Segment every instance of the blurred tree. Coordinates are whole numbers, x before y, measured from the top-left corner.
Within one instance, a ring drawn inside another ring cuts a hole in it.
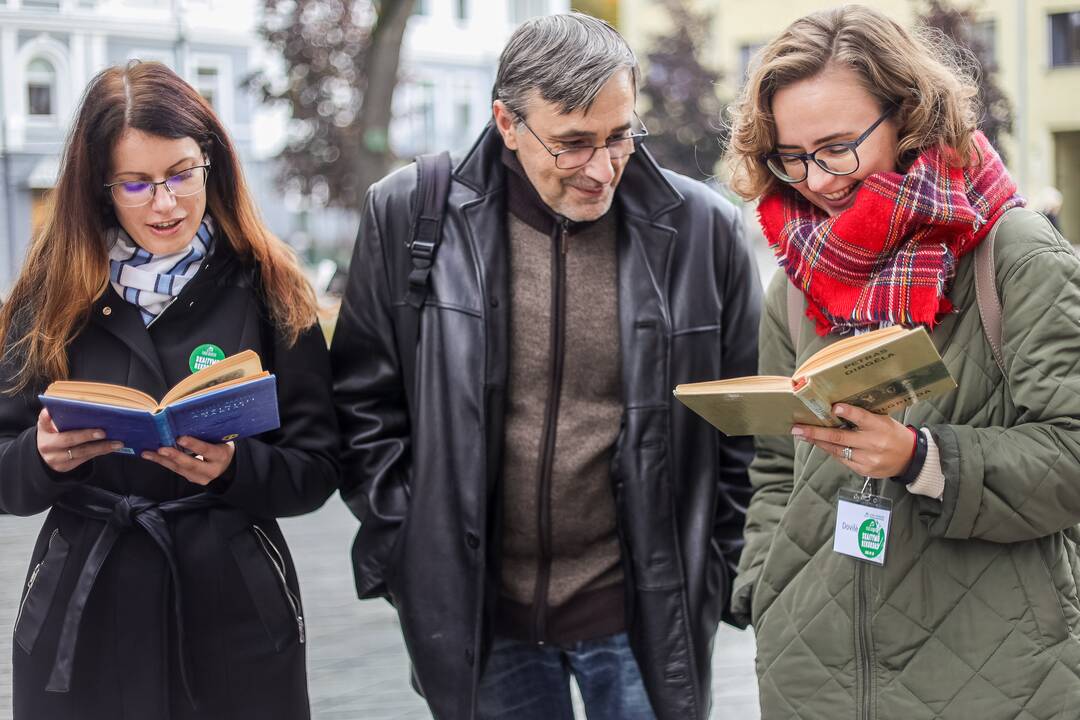
[[[572,10],[578,11],[606,21],[613,26],[617,27],[619,0],[572,0],[571,5]]]
[[[1013,113],[1012,104],[999,83],[997,62],[994,53],[992,35],[979,31],[985,27],[978,22],[972,5],[955,5],[948,0],[916,0],[918,14],[917,21],[922,25],[938,29],[953,42],[964,56],[960,60],[967,66],[973,59],[977,70],[978,98],[982,112],[979,127],[1007,163],[1007,159],[1001,144],[1002,137],[1013,131]]]
[[[264,70],[248,78],[248,85],[257,89],[265,103],[284,103],[291,116],[286,146],[279,157],[284,161],[280,179],[286,189],[298,191],[318,205],[334,205],[358,209],[368,186],[389,172],[394,159],[388,142],[391,102],[398,75],[401,42],[415,0],[262,0],[263,15],[258,32],[283,59],[284,80]]]
[[[716,92],[720,74],[702,64],[700,57],[710,38],[712,15],[711,11],[697,9],[702,3],[685,0],[658,0],[670,20],[671,33],[654,36],[645,64],[645,75],[642,92],[647,109],[642,117],[651,135],[645,143],[663,167],[696,178],[711,177],[727,143],[728,132],[720,121],[724,106]]]

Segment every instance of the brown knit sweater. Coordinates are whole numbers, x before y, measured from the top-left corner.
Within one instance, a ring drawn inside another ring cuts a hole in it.
[[[510,313],[510,360],[502,476],[501,594],[496,631],[531,642],[550,642],[562,645],[617,633],[624,629],[624,596],[610,463],[622,416],[614,212],[590,224],[561,223],[539,199],[511,154],[508,159],[508,214],[511,306]],[[552,302],[560,294],[564,303]]]

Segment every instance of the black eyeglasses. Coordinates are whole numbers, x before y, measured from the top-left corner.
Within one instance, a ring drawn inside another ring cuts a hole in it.
[[[879,125],[895,111],[895,106],[887,110],[864,132],[854,141],[826,145],[810,153],[791,153],[775,152],[764,154],[762,158],[771,172],[781,181],[791,184],[800,183],[807,178],[809,170],[808,162],[812,161],[824,171],[833,175],[841,176],[850,175],[859,169],[859,159],[856,148],[867,139]]]
[[[620,159],[628,156],[636,151],[636,142],[650,133],[635,112],[634,116],[640,126],[640,131],[629,131],[624,135],[610,140],[605,144],[597,146],[583,146],[575,145],[562,150],[555,151],[548,147],[538,135],[528,126],[523,117],[519,115],[518,119],[521,123],[540,143],[548,153],[554,157],[556,167],[560,169],[574,169],[588,164],[597,150],[606,148],[611,159]]]
[[[184,197],[198,194],[205,186],[210,166],[209,162],[186,169],[157,182],[147,180],[121,181],[105,184],[105,188],[109,190],[115,203],[124,207],[140,207],[152,201],[159,185],[163,185],[174,197]]]

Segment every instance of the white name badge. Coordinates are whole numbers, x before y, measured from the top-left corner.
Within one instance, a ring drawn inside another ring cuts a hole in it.
[[[867,562],[881,566],[884,564],[892,502],[886,497],[844,489],[840,489],[838,497],[833,549],[837,552]]]

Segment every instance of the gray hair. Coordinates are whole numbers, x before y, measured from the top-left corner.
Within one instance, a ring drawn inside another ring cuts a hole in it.
[[[603,87],[614,74],[623,69],[631,70],[635,91],[639,80],[639,71],[635,55],[623,37],[608,23],[579,12],[531,18],[516,29],[501,54],[492,97],[503,102],[512,113],[523,119],[530,94],[535,90],[543,100],[557,105],[565,115],[580,109],[588,110]]]

